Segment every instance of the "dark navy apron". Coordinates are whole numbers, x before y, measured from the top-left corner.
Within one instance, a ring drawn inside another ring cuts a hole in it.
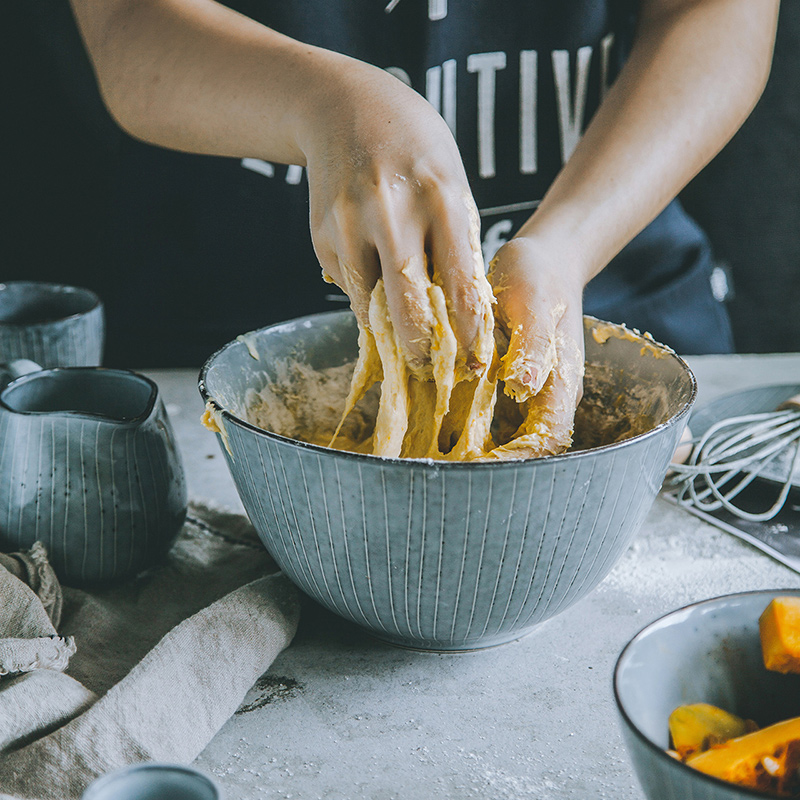
[[[92,286],[105,298],[108,311],[107,364],[196,367],[218,347],[246,331],[295,316],[348,306],[341,292],[321,280],[308,229],[308,188],[304,169],[257,160],[187,155],[140,143],[119,132],[104,115],[81,54],[70,53],[66,41],[76,41],[74,29],[63,36],[47,32],[60,27],[66,0],[38,3],[38,24],[60,54],[65,87],[84,114],[97,117],[92,129],[114,150],[106,215],[103,258],[94,263],[73,264],[63,280]],[[635,22],[635,4],[625,0],[562,0],[558,4],[528,0],[234,0],[228,5],[292,37],[348,54],[389,70],[428,98],[454,131],[481,215],[484,257],[488,261],[528,218],[572,150],[629,50]],[[644,330],[682,353],[729,352],[733,344],[725,309],[711,291],[712,258],[706,236],[675,202],[641,234],[585,289],[585,312]]]

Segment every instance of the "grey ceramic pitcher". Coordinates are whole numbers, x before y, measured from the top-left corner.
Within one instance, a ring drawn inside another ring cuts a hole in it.
[[[86,367],[38,370],[29,360],[0,366],[0,550],[7,552],[27,548],[37,541],[44,543],[58,577],[69,586],[102,583],[126,577],[157,561],[170,545],[185,519],[187,498],[183,467],[170,424],[155,382],[131,371]]]

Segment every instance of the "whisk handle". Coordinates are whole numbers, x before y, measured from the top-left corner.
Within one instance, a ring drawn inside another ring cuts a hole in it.
[[[780,411],[787,410],[800,410],[800,394],[796,394],[783,402],[778,406],[776,410]]]

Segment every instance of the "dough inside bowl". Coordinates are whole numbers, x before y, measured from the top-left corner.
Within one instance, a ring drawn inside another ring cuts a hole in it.
[[[419,309],[430,332],[428,361],[407,353],[393,326],[383,279],[379,279],[370,297],[368,319],[358,322],[358,353],[340,420],[326,442],[319,439],[320,422],[316,420],[311,434],[307,423],[295,426],[295,436],[321,445],[380,456],[459,461],[525,458],[556,454],[565,451],[572,443],[572,422],[582,367],[578,345],[563,334],[555,333],[549,349],[550,375],[537,392],[521,379],[531,368],[519,343],[519,332],[513,330],[509,341],[495,329],[492,291],[482,269],[482,262],[476,257],[472,286],[476,299],[474,309],[477,334],[468,349],[458,345],[442,287],[424,271],[418,275]],[[381,385],[375,413],[358,406],[375,383]],[[508,410],[498,417],[495,407],[503,391],[507,397],[501,403]],[[275,421],[260,422],[275,431]],[[255,418],[263,418],[265,413],[256,409]]]
[[[673,355],[670,351],[623,327],[587,318],[587,356],[583,396],[576,413],[570,451],[584,450],[622,441],[648,431],[665,421],[675,411],[674,387],[660,378],[658,371],[637,370],[618,360],[605,358],[606,348],[617,346],[636,354],[634,358],[651,361]],[[271,364],[271,376],[261,390],[249,389],[244,404],[244,418],[253,425],[289,438],[327,447],[340,423],[356,366],[355,360],[334,367],[314,368],[302,359],[287,358]],[[360,453],[372,453],[382,385],[375,383],[366,390],[347,415],[333,444],[334,448]],[[505,393],[502,381],[498,380],[493,413],[488,430],[489,448],[502,448],[512,440],[524,421],[523,408]],[[508,450],[508,458],[527,458],[525,451]],[[486,460],[492,456],[484,454],[474,460]]]

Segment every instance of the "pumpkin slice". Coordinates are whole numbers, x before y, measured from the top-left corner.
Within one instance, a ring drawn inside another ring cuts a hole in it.
[[[783,673],[800,673],[800,597],[777,597],[771,601],[759,619],[759,627],[764,665],[767,669]]]
[[[795,778],[796,769],[790,777],[786,772],[788,755],[793,763],[800,739],[800,716],[761,729],[755,732],[731,739],[706,751],[689,757],[685,763],[706,774],[747,787],[766,790],[776,787],[779,783],[785,785],[787,777]]]
[[[707,750],[711,747],[736,737],[742,736],[753,728],[743,719],[708,703],[697,703],[678,707],[669,716],[669,729],[673,747],[677,752],[681,759],[686,759],[689,755]]]

